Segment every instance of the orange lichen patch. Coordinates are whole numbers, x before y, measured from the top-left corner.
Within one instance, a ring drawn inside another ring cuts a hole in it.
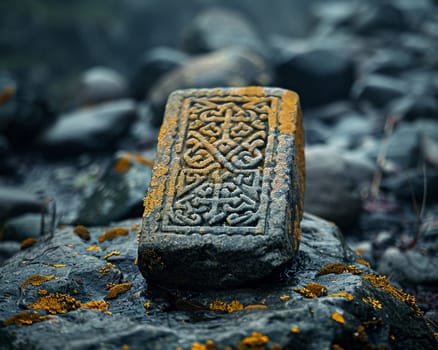
[[[34,311],[35,312],[24,311],[26,312],[20,312],[4,320],[3,323],[4,326],[8,326],[14,324],[19,327],[23,326],[24,325],[30,325],[34,323],[44,321],[49,319],[51,317],[47,316],[40,316],[38,312]]]
[[[378,288],[390,294],[396,298],[402,301],[412,308],[417,316],[422,316],[423,314],[422,310],[418,306],[416,303],[416,298],[413,296],[403,291],[392,286],[385,276],[381,275],[368,274],[363,276],[363,279],[368,280],[373,286]]]
[[[205,344],[199,343],[197,342],[193,343],[190,349],[191,350],[216,350],[216,345],[214,341],[212,340],[207,340]]]
[[[26,238],[28,239],[24,239],[21,243],[21,250],[22,250],[26,249],[35,244],[38,240],[35,238]]]
[[[145,309],[149,309],[151,305],[151,301],[149,300],[147,300],[143,305]]]
[[[59,293],[55,293],[40,297],[36,303],[27,306],[28,309],[41,309],[46,311],[51,314],[63,314],[73,310],[75,310],[81,307],[81,303],[79,301],[67,294]]]
[[[328,294],[328,296],[333,297],[342,297],[347,299],[351,301],[352,300],[354,300],[354,296],[350,294],[345,292],[340,292],[342,293],[336,293]]]
[[[301,294],[307,298],[315,298],[326,295],[327,293],[327,289],[322,285],[313,282],[308,284],[303,288],[299,288],[293,289],[297,292]]]
[[[102,311],[106,310],[109,306],[110,305],[109,303],[102,300],[92,300],[88,302],[81,304],[80,308]]]
[[[30,277],[23,281],[19,286],[21,288],[22,288],[30,284],[33,286],[38,286],[44,283],[45,282],[55,279],[55,276],[53,275],[48,275],[46,276],[37,274]]]
[[[337,344],[332,344],[331,349],[332,350],[344,350],[344,348]]]
[[[113,256],[118,256],[122,253],[119,251],[111,251],[111,252],[105,255],[104,258],[105,259],[107,259]]]
[[[279,298],[281,299],[279,300],[286,301],[290,299],[290,296],[286,295],[281,295]]]
[[[389,337],[389,338],[392,342],[395,341],[396,337],[395,336],[391,334]],[[438,332],[434,333],[434,335],[437,339],[438,337]]]
[[[49,294],[48,293],[48,291],[44,289],[39,289],[38,291],[38,295],[42,295],[41,296]]]
[[[106,297],[108,299],[114,299],[118,297],[119,295],[124,293],[129,290],[132,286],[132,283],[130,282],[126,282],[118,284],[112,286],[108,291]]]
[[[291,327],[290,331],[295,334],[298,334],[300,331],[298,327]]]
[[[129,170],[133,161],[138,163],[152,168],[154,166],[154,162],[138,153],[126,153],[119,156],[121,157],[118,158],[114,167],[114,171],[121,173],[125,172]]]
[[[286,91],[283,97],[280,108],[279,119],[279,129],[282,134],[293,134],[296,130],[296,117],[298,106],[298,98],[297,94],[291,91]]]
[[[251,304],[246,306],[245,305],[244,310],[261,309],[267,309],[268,307],[266,305],[262,304]]]
[[[271,350],[281,350],[283,349],[281,345],[277,344],[273,344],[271,347]]]
[[[234,300],[229,303],[227,303],[223,301],[218,300],[214,302],[209,304],[209,309],[212,311],[221,311],[231,313],[235,311],[239,311],[244,310],[244,306],[240,301],[236,300]]]
[[[137,224],[133,224],[130,229],[132,230],[130,231],[136,231],[140,229],[140,224],[136,223]]]
[[[121,350],[129,350],[129,346],[125,344],[125,345],[122,346]]]
[[[66,264],[56,263],[50,263],[46,265],[57,268],[63,268],[67,265]]]
[[[114,228],[113,228],[107,231],[102,235],[101,234],[98,238],[98,241],[101,243],[107,240],[112,240],[116,238],[121,236],[125,236],[129,234],[129,229],[125,228],[118,227]]]
[[[357,275],[363,274],[362,273],[362,271],[355,266],[353,265],[347,265],[343,263],[337,262],[339,263],[333,263],[322,267],[318,273],[317,272],[317,276],[319,276],[333,273],[336,274],[347,273],[351,273]]]
[[[109,262],[105,265],[106,266],[99,269],[98,268],[98,272],[102,274],[106,274],[109,273],[110,270],[115,267],[115,265]]]
[[[144,211],[143,216],[146,216],[152,212],[155,208],[159,207],[162,201],[163,195],[164,195],[165,185],[162,181],[162,177],[167,174],[168,168],[164,166],[160,165],[154,167],[154,175],[152,179],[151,178],[150,188],[144,200]],[[160,131],[159,143],[162,136],[163,126]]]
[[[368,298],[362,298],[362,300],[364,303],[372,305],[374,308],[378,309],[382,309],[382,305],[379,300],[375,299],[371,297],[366,297]]]
[[[360,264],[369,268],[371,268],[371,264],[367,261],[363,259],[359,259],[355,261],[357,262],[356,263]]]
[[[8,102],[15,94],[16,93],[16,89],[12,86],[5,86],[0,92],[0,106]]]
[[[257,332],[253,332],[251,335],[244,338],[240,341],[237,347],[238,350],[247,350],[251,349],[258,350],[265,349],[265,345],[269,342],[269,337],[261,333]]]
[[[90,246],[85,250],[89,251],[92,251],[101,250],[101,247],[96,245],[92,245]]]
[[[341,324],[344,324],[345,322],[345,320],[342,314],[338,313],[334,312],[336,313],[332,313],[331,318],[335,321]]]
[[[74,227],[73,232],[77,235],[82,239],[86,241],[90,240],[90,233],[88,229],[84,226],[83,225],[79,225]]]

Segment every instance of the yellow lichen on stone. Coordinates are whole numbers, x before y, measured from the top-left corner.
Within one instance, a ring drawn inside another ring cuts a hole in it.
[[[335,321],[341,324],[344,324],[345,322],[345,320],[342,314],[335,312],[336,313],[332,313],[331,318]]]
[[[227,303],[223,301],[218,300],[210,304],[209,307],[211,311],[221,311],[231,313],[235,311],[239,311],[244,310],[244,306],[240,301],[236,300],[234,300],[229,303]]]
[[[151,179],[150,188],[144,200],[144,211],[143,216],[146,216],[152,212],[156,208],[160,206],[164,194],[165,186],[164,182],[162,177],[166,175],[168,171],[167,167],[161,165],[154,167],[153,178]],[[161,134],[163,130],[163,127],[161,127],[159,139],[163,137]]]
[[[42,295],[41,296],[49,294],[48,293],[48,291],[44,289],[39,289],[38,291],[38,295]]]
[[[362,298],[362,300],[364,303],[372,305],[374,308],[378,309],[382,309],[382,305],[379,300],[375,299],[371,297],[365,297],[367,298]]]
[[[359,340],[360,342],[364,342],[363,343],[368,341],[368,334],[367,334],[364,326],[363,325],[359,325],[357,328],[356,332],[353,333],[353,336]]]
[[[88,229],[84,226],[83,225],[79,225],[74,227],[73,232],[77,235],[82,239],[86,241],[88,241],[90,238],[90,233]]]
[[[261,309],[267,309],[268,307],[266,305],[262,304],[251,304],[246,306],[245,305],[244,310]]]
[[[367,261],[363,259],[359,259],[355,261],[357,262],[356,263],[360,264],[369,268],[371,268],[371,264]]]
[[[22,250],[26,249],[35,244],[38,240],[35,238],[31,238],[33,237],[25,239],[21,242],[21,250]]]
[[[91,245],[93,246],[89,246],[86,250],[88,251],[92,251],[101,250],[101,247],[96,245]]]
[[[88,302],[81,304],[80,308],[102,311],[106,310],[109,306],[110,305],[109,303],[102,300],[92,300]]]
[[[50,263],[46,265],[57,268],[63,268],[67,265],[66,264],[58,263]]]
[[[197,342],[193,343],[190,349],[191,350],[216,350],[216,343],[212,340],[207,340],[205,344],[204,344]]]
[[[35,312],[24,311],[26,312],[20,312],[4,320],[3,323],[4,326],[8,326],[14,324],[19,327],[23,326],[24,325],[30,325],[34,323],[44,321],[50,318],[49,316],[40,316],[38,312],[34,311]]]
[[[53,275],[46,275],[48,276],[40,275],[34,275],[28,278],[19,285],[20,288],[22,288],[30,284],[33,286],[38,286],[44,283],[45,282],[55,279],[55,276]]]
[[[118,284],[112,286],[108,291],[106,297],[108,299],[114,299],[118,297],[119,295],[124,293],[129,290],[132,286],[132,283],[130,282],[126,282]]]
[[[336,293],[328,294],[328,296],[333,297],[342,297],[347,299],[351,301],[352,300],[354,300],[354,296],[350,294],[345,292],[340,292],[342,293]]]
[[[143,306],[145,309],[149,309],[151,305],[151,301],[149,300],[148,300],[144,302]]]
[[[286,295],[282,295],[279,297],[281,301],[286,301],[290,299],[290,296]]]
[[[304,287],[303,288],[299,288],[293,289],[297,292],[303,295],[304,297],[309,298],[315,298],[326,295],[327,293],[327,289],[322,285],[315,283],[311,282]]]
[[[295,327],[291,327],[290,331],[295,334],[298,334],[300,332],[299,328],[294,326]]]
[[[332,344],[331,349],[332,350],[344,350],[344,348],[337,344]]]
[[[109,262],[108,262],[105,267],[103,267],[99,269],[98,268],[98,272],[102,274],[106,274],[109,273],[110,270],[115,267],[115,265]]]
[[[143,165],[145,165],[149,167],[153,167],[154,163],[152,160],[146,158],[140,154],[136,153],[132,152],[134,153],[125,153],[121,155],[120,156],[117,160],[114,166],[114,171],[119,173],[123,173],[129,170],[133,161]]]
[[[240,341],[237,347],[238,350],[261,350],[266,349],[265,345],[269,342],[269,337],[261,333],[257,332],[253,332],[251,335],[244,338]]]
[[[363,273],[360,269],[353,265],[347,265],[343,263],[337,262],[339,263],[334,263],[323,266],[317,274],[317,276],[319,276],[333,273],[336,274],[347,273],[351,273],[357,275],[359,275]]]
[[[111,252],[105,255],[104,258],[105,259],[107,259],[113,256],[118,256],[122,253],[119,251],[111,251]]]
[[[378,288],[390,294],[396,298],[402,301],[412,308],[417,316],[422,316],[423,314],[422,310],[418,306],[416,303],[416,298],[413,296],[403,291],[392,286],[385,276],[381,275],[368,274],[363,276],[363,279],[368,280],[373,286]]]
[[[125,236],[129,234],[129,229],[125,228],[118,227],[114,228],[113,228],[107,231],[102,235],[101,234],[98,238],[98,241],[101,243],[107,240],[112,240],[116,238],[121,236]]]
[[[41,309],[46,311],[51,314],[63,314],[73,310],[75,310],[81,307],[81,303],[79,301],[67,294],[59,293],[55,293],[40,297],[36,303],[27,306],[28,309]]]
[[[124,344],[121,349],[122,350],[129,350],[129,346],[125,344]]]

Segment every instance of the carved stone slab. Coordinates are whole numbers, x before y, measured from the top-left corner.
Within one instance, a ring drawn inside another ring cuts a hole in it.
[[[303,207],[304,183],[304,137],[298,96],[294,92],[276,88],[246,87],[238,88],[178,90],[170,95],[159,137],[157,155],[152,178],[144,204],[145,208],[139,247],[138,263],[140,270],[148,281],[168,286],[188,289],[221,288],[236,286],[265,277],[291,260],[298,248]]]

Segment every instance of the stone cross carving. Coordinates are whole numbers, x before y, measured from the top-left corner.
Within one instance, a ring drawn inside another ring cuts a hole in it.
[[[302,216],[304,187],[304,144],[301,114],[298,97],[294,92],[275,88],[247,87],[239,88],[179,90],[173,93],[169,98],[158,142],[157,157],[152,178],[145,201],[143,224],[139,245],[139,268],[148,281],[186,289],[222,288],[239,285],[265,277],[291,260],[298,248],[300,231],[299,224]]]

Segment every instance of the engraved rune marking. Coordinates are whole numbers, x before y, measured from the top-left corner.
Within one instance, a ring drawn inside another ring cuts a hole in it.
[[[180,148],[178,152],[179,162],[172,172],[170,177],[175,179],[174,193],[170,193],[166,206],[164,223],[172,230],[179,231],[178,227],[209,227],[222,226],[254,229],[259,223],[261,215],[260,208],[265,152],[269,127],[269,116],[273,111],[273,98],[228,96],[213,98],[187,98],[184,104],[185,108],[186,121],[179,126],[183,128]]]

